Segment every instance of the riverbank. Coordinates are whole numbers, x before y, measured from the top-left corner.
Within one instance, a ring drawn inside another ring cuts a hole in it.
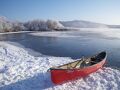
[[[13,45],[6,42],[0,42],[0,89],[3,90],[15,89],[16,90],[38,90],[42,89],[51,90],[51,89],[60,90],[66,89],[71,90],[93,90],[99,89],[100,90],[119,90],[120,88],[120,71],[118,70],[107,67],[103,67],[105,68],[99,70],[95,73],[94,73],[87,77],[83,79],[79,79],[75,81],[73,81],[60,85],[53,85],[52,81],[50,79],[50,73],[45,71],[48,71],[46,70],[53,66],[59,65],[73,61],[73,59],[65,57],[58,57],[46,56],[41,54],[41,56],[37,57],[30,55],[24,48]]]

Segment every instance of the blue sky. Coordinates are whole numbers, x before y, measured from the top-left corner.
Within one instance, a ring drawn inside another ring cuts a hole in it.
[[[108,24],[120,24],[120,0],[0,0],[0,16],[4,16],[10,19],[24,21],[35,19],[45,19],[70,20],[85,20],[97,22]]]

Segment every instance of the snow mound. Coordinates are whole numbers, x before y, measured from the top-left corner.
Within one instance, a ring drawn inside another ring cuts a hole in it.
[[[51,80],[50,77],[50,73],[46,71],[50,67],[63,64],[74,60],[70,59],[72,58],[46,56],[44,55],[39,57],[35,57],[28,54],[28,51],[20,47],[9,44],[5,42],[1,42],[0,45],[0,90],[44,90],[42,89],[51,90],[120,90],[120,71],[118,70],[106,67],[97,71],[98,72],[94,73],[83,79],[80,79],[73,81],[60,85],[54,85]]]

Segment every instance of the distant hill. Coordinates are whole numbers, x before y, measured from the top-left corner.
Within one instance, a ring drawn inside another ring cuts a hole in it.
[[[110,28],[120,28],[120,25],[106,25]]]
[[[88,21],[78,20],[74,20],[72,21],[60,21],[60,22],[64,27],[68,27],[79,28],[120,28],[120,25],[110,25],[99,23],[92,22]]]
[[[74,20],[72,21],[60,21],[61,25],[62,23],[64,27],[68,27],[81,28],[105,28],[109,27],[105,24],[97,23],[88,21],[78,20]]]

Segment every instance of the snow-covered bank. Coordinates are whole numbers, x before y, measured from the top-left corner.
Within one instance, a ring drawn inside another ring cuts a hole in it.
[[[14,32],[1,32],[0,35],[11,34],[23,33],[27,33],[36,32],[38,31],[18,31]]]
[[[5,42],[0,42],[0,90],[40,90],[44,89],[51,90],[55,89],[56,90],[119,90],[120,88],[120,71],[115,69],[109,68],[103,68],[102,70],[98,70],[97,72],[92,74],[84,79],[80,79],[75,81],[70,82],[60,85],[54,86],[50,79],[50,73],[48,72],[46,72],[49,67],[66,63],[74,60],[67,58],[59,57],[45,56],[35,57],[29,54],[28,53],[26,50],[20,47],[9,44]]]

